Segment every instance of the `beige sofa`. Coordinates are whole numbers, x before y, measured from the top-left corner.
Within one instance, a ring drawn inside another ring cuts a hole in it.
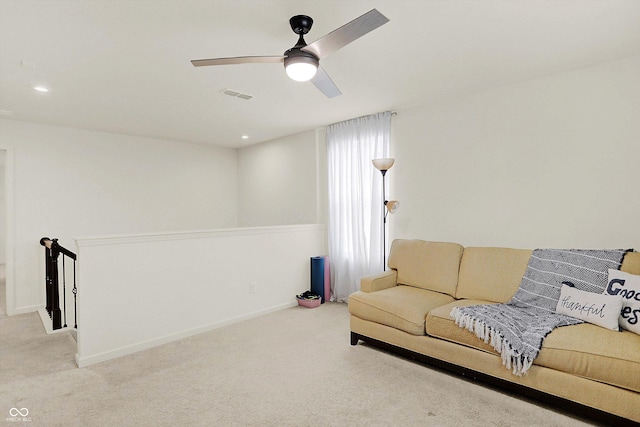
[[[498,353],[470,332],[456,325],[449,315],[454,306],[507,302],[517,290],[528,263],[531,250],[502,248],[468,247],[453,243],[429,242],[418,240],[394,240],[390,251],[388,263],[389,271],[361,279],[361,290],[351,295],[349,300],[351,344],[356,345],[361,340],[377,344],[472,378],[510,388],[515,391],[611,424],[628,425],[633,422],[640,423],[640,335],[625,331],[617,332],[587,323],[558,328],[545,338],[542,349],[526,376],[517,376],[504,366]],[[640,252],[626,253],[621,270],[640,275]]]

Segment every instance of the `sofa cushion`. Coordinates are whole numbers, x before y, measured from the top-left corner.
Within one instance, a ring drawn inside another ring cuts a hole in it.
[[[507,303],[518,289],[528,264],[532,251],[525,249],[495,248],[489,247],[469,247],[464,249],[460,267],[460,271],[457,290],[455,295],[457,299],[475,299],[501,303]]]
[[[533,364],[554,369],[597,381],[640,392],[640,340],[640,336],[627,331],[615,332],[590,324],[585,323],[557,328],[545,338],[542,349]]]
[[[434,308],[454,301],[451,296],[410,286],[399,285],[391,288],[369,293],[360,291],[350,295],[348,306],[351,314],[362,319],[378,323],[398,329],[414,335],[425,335],[425,319],[428,312]]]
[[[457,243],[430,242],[419,240],[406,240],[398,239],[393,241],[388,262],[389,267],[398,271],[398,283],[443,293],[454,296],[458,280],[460,261],[463,251],[463,247]]]
[[[586,323],[556,328],[544,339],[542,349],[534,361],[534,365],[542,366],[597,381],[640,392],[640,376],[634,374],[640,371],[640,336],[627,331],[617,332]],[[487,303],[479,300],[459,300],[429,311],[426,322],[426,331],[428,335],[498,355],[491,345],[478,338],[471,332],[456,325],[449,315],[453,307]]]
[[[454,321],[450,316],[451,310],[455,307],[483,304],[490,304],[491,302],[480,300],[466,300],[457,300],[445,305],[430,310],[427,316],[425,328],[427,335],[453,342],[490,353],[499,354],[493,347],[477,337],[469,331],[456,325]]]

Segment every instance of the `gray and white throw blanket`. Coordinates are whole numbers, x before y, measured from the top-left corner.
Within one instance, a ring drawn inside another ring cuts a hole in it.
[[[540,350],[544,339],[555,327],[584,323],[581,320],[555,312],[562,284],[566,283],[584,291],[602,293],[607,285],[608,269],[619,269],[626,250],[574,250],[536,249],[532,253],[519,288],[510,301],[504,304],[492,304],[457,307],[452,310],[450,315],[458,326],[467,329],[492,346],[501,354],[504,365],[519,376],[526,374]]]

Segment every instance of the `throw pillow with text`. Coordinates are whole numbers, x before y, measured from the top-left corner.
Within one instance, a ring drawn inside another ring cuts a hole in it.
[[[634,275],[618,270],[608,269],[608,285],[604,293],[610,295],[621,296],[622,300],[622,306],[619,318],[619,324],[621,328],[635,333],[640,335],[640,275]]]
[[[612,330],[619,331],[618,320],[621,312],[622,302],[621,296],[617,295],[600,294],[592,292],[583,291],[573,287],[562,284],[561,293],[556,308],[556,312],[562,314],[570,316]]]

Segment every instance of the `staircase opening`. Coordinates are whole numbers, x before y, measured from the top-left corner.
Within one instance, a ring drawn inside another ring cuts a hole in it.
[[[45,249],[45,277],[46,305],[44,309],[39,310],[40,315],[47,333],[70,329],[77,330],[77,294],[76,271],[76,254],[59,244],[57,239],[51,239],[47,237],[40,238],[40,243]]]

